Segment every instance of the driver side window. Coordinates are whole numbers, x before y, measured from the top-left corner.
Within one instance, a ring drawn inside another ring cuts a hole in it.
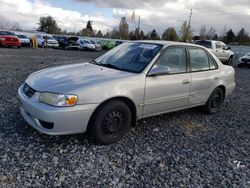
[[[186,55],[186,51],[185,48],[181,47],[175,47],[167,49],[164,53],[159,59],[156,64],[156,65],[165,66],[170,70],[169,74],[180,73],[186,73],[187,71]]]

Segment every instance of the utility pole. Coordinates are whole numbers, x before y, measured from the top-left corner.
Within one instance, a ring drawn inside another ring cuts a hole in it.
[[[186,30],[185,37],[185,43],[187,40],[188,34],[190,30],[191,19],[192,15],[192,9],[190,9],[190,13],[188,25]]]
[[[138,34],[137,39],[138,40],[139,39],[140,40],[139,36],[140,38],[140,17],[139,15],[138,24],[138,31],[137,36]]]

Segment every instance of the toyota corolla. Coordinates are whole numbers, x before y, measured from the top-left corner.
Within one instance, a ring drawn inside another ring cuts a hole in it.
[[[43,133],[50,135],[60,135],[82,133],[86,132],[98,142],[102,144],[109,144],[120,140],[137,120],[147,117],[165,113],[198,106],[202,106],[204,110],[209,113],[219,113],[224,100],[234,90],[235,86],[234,69],[230,66],[224,65],[211,53],[206,48],[192,44],[162,41],[139,41],[124,43],[93,60],[85,63],[62,66],[41,70],[30,75],[20,87],[18,91],[18,95],[21,105],[21,113],[24,119],[34,128]]]

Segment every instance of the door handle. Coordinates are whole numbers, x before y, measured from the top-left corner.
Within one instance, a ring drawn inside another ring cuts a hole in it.
[[[191,81],[189,80],[183,80],[182,84],[183,82],[183,84],[187,84]]]
[[[218,79],[218,77],[216,76],[212,77],[215,79]]]

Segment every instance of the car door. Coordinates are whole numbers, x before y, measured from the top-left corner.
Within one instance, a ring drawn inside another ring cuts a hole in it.
[[[215,54],[219,59],[223,61],[224,59],[224,54],[222,46],[220,42],[215,42],[215,46],[216,50],[215,48]]]
[[[168,74],[164,75],[156,76],[147,76],[146,78],[145,93],[143,113],[144,116],[148,116],[153,115],[184,108],[187,106],[189,98],[190,91],[191,79],[190,73],[188,73],[186,50],[184,47],[170,47],[172,48],[167,48],[165,52],[161,55],[157,61],[154,66],[166,66],[170,70]]]
[[[212,91],[218,84],[220,73],[218,70],[218,67],[215,61],[210,54],[203,49],[199,48],[189,48],[188,50],[190,59],[191,73],[191,77],[192,83],[191,87],[189,105],[192,106],[202,105],[205,104],[209,97]]]

